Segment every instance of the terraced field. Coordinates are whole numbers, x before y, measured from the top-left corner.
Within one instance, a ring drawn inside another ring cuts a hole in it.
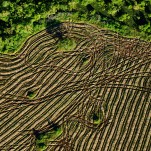
[[[14,55],[0,55],[0,151],[31,151],[40,150],[37,145],[37,134],[41,134],[50,132],[54,129],[54,125],[60,126],[62,132],[57,134],[57,137],[51,140],[45,144],[45,149],[41,150],[54,151],[145,151],[149,151],[151,144],[151,64],[151,43],[135,39],[125,38],[116,33],[104,29],[100,29],[92,25],[77,23],[65,22],[55,27],[44,30],[31,37],[27,40],[18,54]],[[66,38],[73,40],[76,44],[75,48],[67,51],[62,49],[58,49],[58,45],[59,41]]]

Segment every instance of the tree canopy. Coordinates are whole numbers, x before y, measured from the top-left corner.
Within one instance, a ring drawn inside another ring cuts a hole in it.
[[[29,36],[42,29],[46,28],[46,21],[50,15],[56,15],[56,16],[60,13],[65,14],[69,13],[72,19],[87,21],[96,20],[97,22],[104,23],[107,28],[113,29],[117,29],[120,33],[125,33],[127,29],[127,33],[130,33],[129,30],[132,30],[137,32],[139,36],[147,40],[151,40],[151,0],[69,0],[57,0],[59,1],[54,0],[50,1],[44,0],[39,1],[37,0],[2,0],[0,3],[0,52],[15,52],[24,40]],[[68,19],[68,17],[65,18]]]

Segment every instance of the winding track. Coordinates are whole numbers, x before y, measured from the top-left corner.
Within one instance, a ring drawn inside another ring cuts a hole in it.
[[[151,43],[136,39],[124,38],[117,34],[107,30],[98,28],[91,25],[79,23],[64,22],[54,29],[50,29],[44,30],[31,37],[27,40],[18,54],[14,55],[0,55],[0,150],[11,151],[21,151],[19,150],[31,151],[35,151],[35,137],[32,131],[33,128],[40,131],[49,130],[48,119],[49,119],[60,125],[64,125],[64,133],[47,147],[47,151],[58,151],[62,150],[77,151],[118,151],[148,150],[151,142],[151,103]],[[74,39],[77,45],[75,49],[67,52],[65,51],[62,52],[57,50],[57,43],[60,39],[56,33],[60,33],[64,37],[68,37]],[[107,113],[104,113],[102,123],[95,125],[91,115],[103,108],[104,101],[108,107]],[[37,94],[32,100],[27,97],[27,91],[33,91]],[[85,58],[86,62],[82,62]]]

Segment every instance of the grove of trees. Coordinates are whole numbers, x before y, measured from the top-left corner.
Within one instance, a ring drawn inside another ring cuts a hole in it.
[[[119,32],[127,36],[137,36],[150,41],[151,39],[151,0],[56,0],[50,0],[52,1],[44,0],[39,1],[37,0],[1,0],[0,3],[0,52],[7,53],[12,53],[16,52],[24,41],[31,35],[47,27],[46,21],[52,16],[57,18],[59,20],[63,19],[57,14],[61,13],[64,17],[65,20],[69,20],[69,15],[71,20],[82,21],[86,22],[86,21],[99,24],[105,27]]]

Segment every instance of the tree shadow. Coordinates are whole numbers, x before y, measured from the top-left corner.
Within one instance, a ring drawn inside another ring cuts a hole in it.
[[[55,19],[53,19],[49,18],[49,20],[47,17],[46,22],[46,32],[50,34],[55,38],[58,38],[59,40],[63,39],[63,34],[64,34],[61,29],[61,22]]]
[[[59,127],[59,125],[58,124],[53,122],[52,120],[48,119],[48,123],[51,129],[52,127],[53,129],[53,130],[57,131]]]
[[[32,130],[34,135],[37,139],[42,139],[40,138],[44,136],[45,134],[46,136],[46,133],[50,131],[51,128],[53,131],[57,131],[60,127],[58,124],[53,122],[52,120],[48,119],[47,122],[48,120],[48,125],[49,125],[48,129],[47,129],[43,131],[37,130],[33,128]]]

